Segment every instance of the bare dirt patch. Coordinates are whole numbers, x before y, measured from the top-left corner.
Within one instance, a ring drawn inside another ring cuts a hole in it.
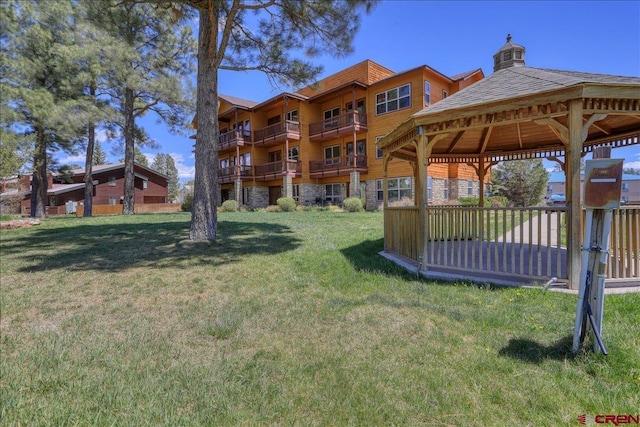
[[[18,228],[31,227],[37,225],[41,223],[39,219],[29,218],[31,219],[18,219],[6,221],[0,221],[0,229],[13,229]]]

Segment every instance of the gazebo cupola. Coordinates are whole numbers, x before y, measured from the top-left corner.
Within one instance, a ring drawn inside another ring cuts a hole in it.
[[[511,34],[508,34],[506,39],[507,41],[494,56],[494,72],[503,69],[518,66],[524,66],[525,64],[524,58],[525,50],[523,46],[515,44],[511,42]]]

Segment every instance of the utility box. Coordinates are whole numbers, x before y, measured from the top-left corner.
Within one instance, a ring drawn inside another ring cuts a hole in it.
[[[586,161],[585,174],[584,195],[583,200],[585,209],[601,209],[608,210],[620,207],[622,181],[623,159],[597,159]]]

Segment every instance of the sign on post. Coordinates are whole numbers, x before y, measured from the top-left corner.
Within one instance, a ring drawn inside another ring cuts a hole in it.
[[[582,266],[580,279],[579,296],[575,324],[573,343],[573,352],[577,351],[583,341],[590,325],[595,339],[594,347],[596,351],[601,350],[606,356],[607,352],[601,335],[604,304],[604,291],[611,224],[612,210],[620,206],[623,159],[599,159],[586,161],[583,203],[586,213]]]

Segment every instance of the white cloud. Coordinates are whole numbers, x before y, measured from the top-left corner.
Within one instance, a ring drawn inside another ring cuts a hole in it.
[[[189,165],[185,164],[185,160],[182,153],[177,153],[173,152],[168,154],[173,157],[175,163],[178,170],[178,174],[179,178],[184,178],[193,179],[195,175],[195,165]]]
[[[640,169],[640,159],[639,161],[627,162],[624,163],[623,167],[626,168]]]
[[[83,153],[79,153],[78,155],[67,155],[66,157],[62,157],[58,158],[57,159],[60,165],[64,165],[75,164],[82,166],[84,166],[86,159],[86,155],[83,151]]]

